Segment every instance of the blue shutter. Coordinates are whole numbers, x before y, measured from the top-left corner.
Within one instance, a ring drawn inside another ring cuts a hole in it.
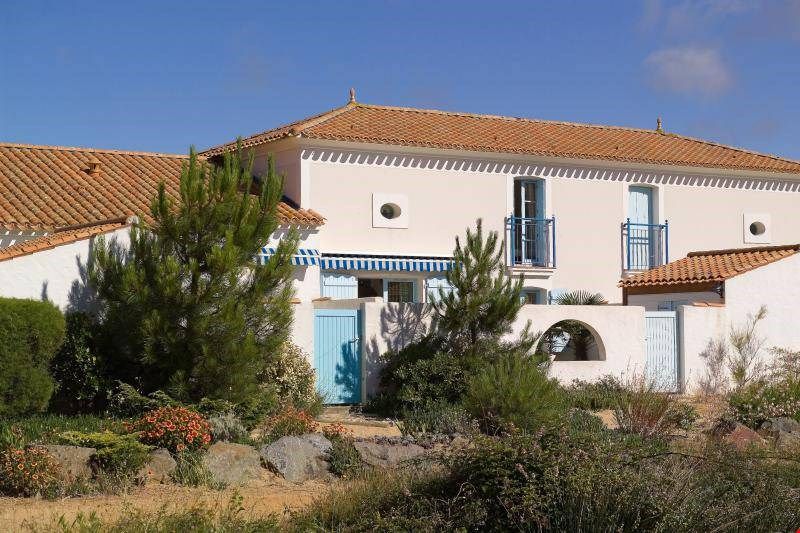
[[[652,224],[653,216],[652,193],[652,189],[648,187],[632,186],[629,189],[629,194],[628,217],[632,223],[641,224]]]
[[[439,301],[439,292],[440,288],[445,294],[450,294],[454,289],[448,282],[445,276],[436,276],[425,279],[426,287],[427,302]]]
[[[354,299],[358,297],[358,282],[356,277],[352,275],[333,273],[322,273],[321,278],[321,297],[329,297],[333,299]]]

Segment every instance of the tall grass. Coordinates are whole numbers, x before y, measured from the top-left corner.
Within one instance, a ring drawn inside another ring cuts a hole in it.
[[[91,433],[106,431],[123,432],[122,421],[90,415],[69,416],[50,414],[43,414],[29,416],[24,418],[0,418],[0,449],[11,445],[44,444],[55,443],[59,434],[66,431],[77,431]]]

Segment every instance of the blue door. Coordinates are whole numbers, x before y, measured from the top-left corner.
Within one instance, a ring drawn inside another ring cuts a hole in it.
[[[654,253],[655,251],[653,230],[653,196],[651,187],[631,186],[629,190],[628,217],[631,224],[628,229],[629,233],[629,263],[633,269],[650,269],[656,264]]]
[[[323,396],[325,404],[356,404],[361,402],[361,355],[360,314],[358,310],[318,309],[315,313],[315,327],[314,364],[317,375],[317,391]]]
[[[646,329],[646,351],[645,374],[647,382],[658,390],[666,392],[679,392],[679,361],[677,316],[675,311],[649,311],[645,313]]]

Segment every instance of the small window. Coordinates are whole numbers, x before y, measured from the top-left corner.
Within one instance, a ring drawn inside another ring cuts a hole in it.
[[[397,204],[393,203],[384,203],[380,208],[380,213],[384,218],[389,220],[394,219],[400,216],[402,212],[401,208]]]
[[[743,241],[747,244],[768,244],[772,241],[771,234],[771,217],[769,213],[745,213],[743,216]]]
[[[388,281],[386,286],[387,300],[388,302],[399,303],[412,303],[414,300],[414,281]]]
[[[535,305],[542,304],[543,300],[542,290],[538,289],[526,289],[520,292],[520,299],[523,304],[531,304]]]
[[[763,235],[766,231],[766,227],[764,223],[759,221],[757,221],[750,224],[749,229],[751,235],[756,236]]]

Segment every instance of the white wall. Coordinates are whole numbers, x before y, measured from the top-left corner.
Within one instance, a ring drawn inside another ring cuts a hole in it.
[[[684,302],[684,305],[699,302],[703,302],[722,303],[722,299],[719,294],[712,292],[679,292],[675,293],[628,295],[628,305],[639,306],[645,307],[647,311],[659,311],[658,305],[662,302],[668,301],[677,302]]]
[[[680,356],[679,377],[685,391],[692,393],[697,391],[698,380],[706,374],[707,365],[701,355],[707,348],[711,341],[726,340],[729,329],[729,324],[726,307],[699,307],[690,305],[679,307],[679,352]]]
[[[90,298],[86,285],[86,273],[87,261],[91,254],[96,236],[35,253],[18,257],[0,262],[0,296],[7,297],[49,300],[63,310],[73,310],[86,309]],[[129,229],[126,227],[104,235],[107,241],[115,238],[123,247],[129,244]]]
[[[744,246],[743,214],[757,212],[771,215],[772,243],[800,242],[800,176],[754,176],[718,170],[660,168],[656,169],[621,164],[560,161],[514,156],[312,141],[299,152],[286,152],[286,158],[299,157],[299,167],[288,163],[283,166],[293,172],[298,168],[303,206],[318,210],[327,220],[320,233],[320,248],[326,252],[408,255],[451,255],[455,237],[481,217],[487,230],[504,231],[504,219],[513,209],[512,183],[516,177],[534,177],[546,180],[547,216],[556,215],[557,267],[553,273],[527,272],[526,287],[586,289],[602,293],[610,302],[621,302],[621,290],[616,286],[622,274],[622,245],[620,225],[627,217],[627,192],[630,185],[654,186],[658,221],[670,220],[670,258],[682,257],[690,251]],[[407,228],[373,228],[372,193],[402,194],[408,197],[409,219]]]

